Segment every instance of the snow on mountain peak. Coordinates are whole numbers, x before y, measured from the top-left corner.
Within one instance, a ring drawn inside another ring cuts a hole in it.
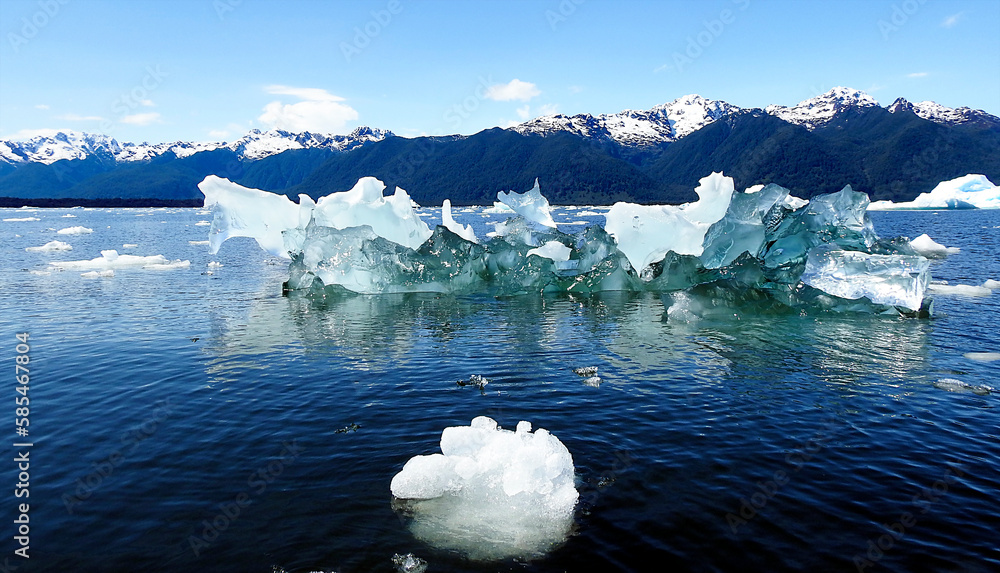
[[[836,87],[825,93],[805,100],[791,107],[776,105],[768,105],[765,110],[768,114],[776,116],[790,123],[801,125],[811,130],[826,124],[840,112],[848,108],[858,108],[879,106],[878,102],[869,95],[862,91],[844,87]]]
[[[938,123],[951,124],[984,123],[1000,125],[1000,118],[979,110],[975,110],[967,107],[951,108],[944,106],[932,101],[925,101],[914,103],[900,97],[887,107],[889,112],[894,113],[901,111],[911,111],[921,118]]]

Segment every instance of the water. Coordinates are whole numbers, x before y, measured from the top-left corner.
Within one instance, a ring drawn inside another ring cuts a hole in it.
[[[1000,460],[997,415],[1000,393],[951,392],[934,384],[945,378],[1000,389],[1000,362],[975,362],[962,354],[999,350],[1000,293],[986,298],[936,297],[934,320],[829,315],[675,324],[665,321],[659,296],[608,292],[598,296],[451,297],[432,295],[357,296],[320,302],[280,294],[288,263],[265,254],[249,239],[233,239],[214,257],[200,244],[209,229],[194,223],[211,218],[195,209],[5,210],[0,218],[38,217],[40,221],[0,222],[3,358],[13,370],[17,332],[30,334],[30,500],[13,498],[16,463],[7,461],[3,557],[22,571],[393,571],[392,555],[412,552],[438,571],[745,570],[996,571],[1000,566],[996,523]],[[388,483],[411,456],[435,452],[443,427],[466,424],[477,415],[489,415],[510,430],[522,419],[554,433],[573,454],[581,498],[571,536],[544,555],[481,563],[421,542],[393,507]],[[1000,278],[1000,212],[874,212],[876,230],[883,236],[927,234],[963,252],[933,266],[934,278],[967,285]],[[71,271],[37,275],[49,260],[89,259],[106,249],[192,261],[188,270],[118,270],[114,278],[86,279]],[[30,501],[30,561],[15,556],[15,502]],[[46,254],[23,251],[56,239],[72,243],[74,251]],[[596,365],[603,384],[588,387],[572,368]],[[473,373],[491,379],[484,392],[455,384]],[[90,235],[60,236],[54,230],[78,224],[94,229]],[[560,208],[556,221],[601,220]],[[456,220],[486,230],[474,214],[456,209]],[[5,421],[14,427],[10,402]]]

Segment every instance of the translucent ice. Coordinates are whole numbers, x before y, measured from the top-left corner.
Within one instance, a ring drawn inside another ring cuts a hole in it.
[[[827,245],[810,250],[801,279],[803,283],[838,297],[850,299],[868,298],[872,303],[894,306],[900,306],[915,311],[920,309],[927,285],[929,261],[920,256],[867,254],[862,252],[841,250]]]
[[[250,237],[255,239],[262,249],[276,256],[288,257],[281,232],[298,226],[300,207],[284,196],[244,187],[210,174],[198,185],[205,198],[204,206],[211,209],[214,215],[209,234],[211,253],[217,253],[223,242],[232,237]]]
[[[540,555],[566,538],[572,524],[578,493],[574,485],[574,468],[571,454],[557,438],[542,428],[532,432],[530,423],[521,421],[514,432],[501,429],[493,419],[481,416],[474,419],[470,426],[446,427],[440,440],[441,454],[414,456],[393,478],[389,486],[395,499],[407,501],[396,506],[412,516],[411,529],[416,536],[431,545],[460,552],[473,559],[497,559]]]
[[[457,235],[468,241],[475,243],[479,242],[473,230],[471,225],[463,226],[455,221],[452,215],[451,208],[451,203],[449,199],[444,199],[442,207],[442,225]]]
[[[532,189],[524,193],[518,193],[511,191],[507,193],[502,191],[498,192],[498,200],[528,221],[547,227],[555,228],[556,225],[550,214],[550,206],[548,200],[541,194],[537,178]]]

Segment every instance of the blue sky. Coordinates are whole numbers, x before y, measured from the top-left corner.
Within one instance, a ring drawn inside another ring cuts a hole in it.
[[[864,90],[885,106],[898,96],[914,101],[931,100],[950,107],[970,106],[1000,116],[1000,3],[996,0],[739,0],[615,2],[597,0],[451,1],[384,0],[344,2],[247,0],[1,0],[0,15],[0,138],[23,139],[48,130],[73,130],[107,134],[124,141],[232,141],[252,128],[346,133],[361,125],[390,129],[398,135],[468,134],[550,113],[612,113],[627,109],[647,109],[691,92],[744,107],[796,103],[840,85]]]

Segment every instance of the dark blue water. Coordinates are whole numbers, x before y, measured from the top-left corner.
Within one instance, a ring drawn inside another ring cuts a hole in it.
[[[1000,450],[998,393],[953,392],[934,385],[943,378],[1000,389],[1000,362],[976,362],[962,354],[1000,350],[1000,293],[979,298],[937,297],[933,320],[827,315],[676,324],[665,321],[659,296],[618,293],[591,296],[453,297],[430,295],[355,296],[321,302],[280,294],[288,263],[265,255],[251,240],[229,240],[216,257],[192,242],[207,238],[196,209],[76,210],[0,210],[1,218],[38,217],[39,221],[1,222],[2,357],[13,375],[18,332],[30,333],[30,436],[15,437],[15,381],[7,387],[5,492],[0,498],[5,560],[27,571],[393,571],[392,555],[413,553],[429,562],[431,571],[801,571],[1000,571]],[[392,509],[389,482],[411,456],[436,452],[441,429],[488,414],[508,429],[525,419],[556,434],[573,455],[581,498],[572,535],[544,555],[483,564],[414,539],[405,518]],[[927,234],[963,251],[933,266],[934,278],[962,285],[1000,278],[1000,212],[899,212],[872,214],[880,236]],[[88,260],[107,249],[192,261],[189,268],[169,271],[119,270],[113,278],[87,279],[72,271],[40,275],[49,260]],[[30,453],[30,560],[17,557],[15,496],[16,451]],[[572,367],[598,365],[601,387],[585,386]],[[75,250],[50,254],[23,251],[59,238]],[[484,393],[454,383],[478,373],[492,380]],[[85,225],[93,234],[64,237],[55,229]],[[560,211],[556,221],[580,220],[573,211]],[[458,222],[472,222],[472,214],[456,211]],[[9,446],[29,438],[31,448]]]

